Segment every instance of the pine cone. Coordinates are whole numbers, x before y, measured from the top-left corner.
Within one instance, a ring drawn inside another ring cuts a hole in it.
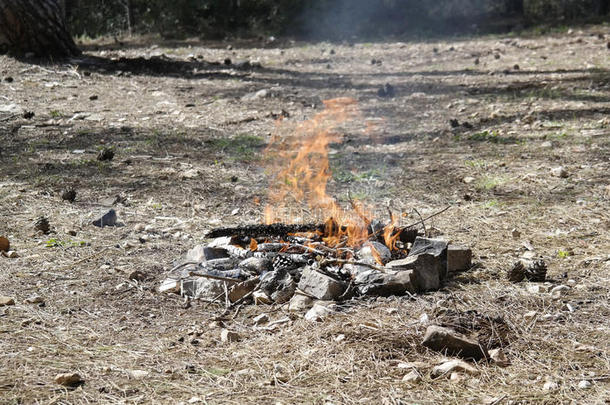
[[[547,266],[544,260],[536,260],[526,269],[525,276],[529,281],[537,282],[541,282],[545,281],[546,277],[547,270]]]
[[[34,227],[37,230],[41,231],[45,234],[49,232],[50,228],[50,226],[49,222],[47,218],[43,216],[40,216],[36,221]]]
[[[514,283],[520,282],[524,280],[526,271],[525,267],[522,261],[516,261],[513,266],[507,273],[508,280]]]
[[[272,261],[272,267],[274,271],[289,270],[293,269],[295,267],[295,263],[289,256],[279,254],[279,255],[275,256]]]

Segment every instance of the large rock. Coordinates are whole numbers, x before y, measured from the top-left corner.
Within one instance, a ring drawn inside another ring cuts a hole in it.
[[[461,271],[465,271],[471,268],[472,264],[472,250],[463,246],[453,245],[449,245],[447,251],[447,271],[450,272]]]
[[[354,282],[357,290],[360,295],[388,296],[395,295],[403,295],[407,292],[414,293],[415,289],[413,282],[414,270],[405,270],[394,273],[382,273],[376,270],[372,270],[368,272],[362,273],[355,278]]]
[[[430,349],[451,355],[455,355],[464,358],[478,360],[482,358],[489,358],[486,348],[482,347],[478,342],[468,338],[450,329],[435,325],[432,325],[427,328],[422,344]]]
[[[441,280],[445,279],[447,275],[447,252],[448,244],[445,240],[417,237],[414,242],[409,252],[409,256],[416,256],[426,254],[433,256],[439,263],[439,267],[441,270],[439,275]]]
[[[446,273],[446,260],[444,261],[439,258],[427,253],[423,253],[415,256],[410,256],[404,259],[396,260],[387,264],[386,267],[396,271],[401,271],[412,270],[414,274],[412,280],[413,285],[416,291],[421,292],[433,290],[437,290],[441,284],[442,274]]]
[[[305,293],[321,300],[337,300],[343,293],[347,286],[342,282],[320,273],[309,266],[304,268],[298,287],[301,290]]]

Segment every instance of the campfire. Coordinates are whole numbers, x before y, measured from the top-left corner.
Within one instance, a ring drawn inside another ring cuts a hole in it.
[[[426,238],[418,229],[426,220],[445,211],[441,210],[412,224],[400,225],[401,216],[389,209],[385,219],[375,219],[371,209],[352,198],[343,206],[327,193],[328,182],[332,175],[328,157],[329,144],[341,143],[340,126],[360,117],[356,102],[348,97],[324,101],[325,109],[308,121],[298,124],[287,137],[274,135],[266,152],[271,177],[270,190],[262,224],[214,229],[205,236],[213,241],[195,247],[187,253],[185,261],[172,269],[159,290],[169,292],[179,292],[186,297],[211,301],[225,302],[227,310],[241,303],[270,304],[288,304],[291,310],[307,309],[315,300],[340,301],[359,296],[383,296],[413,294],[438,289],[449,270],[470,268],[471,250],[449,245],[445,241]]]

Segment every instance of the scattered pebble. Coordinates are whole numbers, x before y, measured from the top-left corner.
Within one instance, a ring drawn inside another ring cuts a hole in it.
[[[44,302],[44,300],[41,296],[37,295],[33,295],[25,299],[25,302],[31,304],[39,304]]]
[[[454,372],[464,372],[473,375],[478,373],[477,369],[468,363],[462,360],[454,360],[446,361],[440,365],[436,366],[432,369],[431,375],[436,378],[445,375],[449,375]]]
[[[412,383],[416,383],[421,381],[421,376],[417,371],[413,370],[403,376],[402,380],[403,382]]]
[[[502,349],[498,348],[499,349],[493,349],[489,350],[489,355],[492,361],[496,364],[501,367],[505,367],[509,365],[510,363],[506,355]]]
[[[266,323],[269,322],[269,315],[267,314],[261,314],[257,316],[253,319],[254,326],[255,325],[261,325]]]
[[[15,305],[15,301],[13,298],[5,296],[0,296],[0,307],[4,306],[8,306]]]
[[[562,178],[567,178],[569,175],[565,168],[563,166],[559,166],[551,169],[551,175],[555,177]]]
[[[586,380],[581,380],[578,384],[578,388],[581,389],[587,389],[591,387],[592,385],[592,383],[590,381]]]
[[[559,384],[557,382],[550,380],[548,381],[546,381],[543,386],[543,390],[548,391],[553,391],[558,389],[559,388]]]

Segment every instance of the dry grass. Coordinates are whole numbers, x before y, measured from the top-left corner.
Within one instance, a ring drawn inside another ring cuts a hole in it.
[[[2,83],[0,103],[17,103],[37,114],[31,122],[16,118],[0,121],[0,234],[8,236],[20,258],[0,258],[0,294],[14,297],[18,305],[0,308],[0,403],[176,403],[196,398],[202,403],[490,403],[608,403],[609,397],[610,236],[609,76],[605,43],[588,34],[609,31],[602,26],[572,35],[534,38],[486,38],[428,43],[357,44],[353,47],[324,44],[299,44],[280,50],[238,46],[235,56],[223,46],[184,48],[146,48],[112,51],[105,56],[139,56],[162,52],[185,60],[189,52],[208,60],[259,58],[264,68],[250,72],[214,67],[194,75],[178,70],[155,75],[135,70],[129,75],[95,71],[89,76],[66,66],[31,66],[0,57],[0,76],[14,76],[13,84]],[[214,318],[223,308],[196,301],[187,309],[181,298],[155,292],[167,269],[211,227],[258,222],[265,199],[267,172],[257,164],[276,122],[267,112],[288,109],[291,122],[311,118],[317,100],[340,96],[355,97],[364,115],[378,126],[370,139],[359,125],[347,128],[346,141],[333,147],[331,192],[345,204],[348,190],[384,211],[388,202],[395,211],[410,214],[415,206],[424,216],[450,204],[452,209],[426,224],[430,232],[472,247],[478,267],[450,279],[442,290],[416,297],[348,302],[327,320],[313,325],[279,307],[245,307],[224,325],[241,333],[242,341],[223,345]],[[508,367],[477,363],[478,375],[457,380],[430,377],[430,368],[443,360],[442,355],[425,350],[420,344],[426,325],[423,314],[432,322],[466,322],[469,311],[504,320],[501,343],[511,363]],[[573,284],[562,298],[527,291],[527,283],[510,284],[504,272],[527,250],[524,242],[547,260],[551,285]],[[119,194],[126,200],[116,206],[123,227],[98,229],[87,224],[105,208],[99,200]],[[79,372],[87,382],[73,391],[53,384],[54,374],[69,371]],[[274,319],[291,318],[273,330],[255,329],[250,318],[265,311]],[[410,385],[401,381],[406,371],[398,363],[421,361],[422,382]],[[248,103],[238,99],[246,92],[272,87],[273,97]],[[41,236],[31,228],[37,216],[47,215],[55,233]],[[95,155],[101,145],[115,145],[118,156],[111,162],[96,162]],[[397,87],[396,99],[378,99],[376,89],[387,81]],[[61,201],[58,193],[69,184],[79,193],[74,204]],[[100,115],[102,121],[68,120],[82,110]],[[450,118],[471,122],[475,128],[450,130]],[[150,278],[138,283],[127,278],[133,270],[143,270]],[[549,169],[562,165],[568,170],[569,178],[552,177]],[[24,302],[32,293],[44,297],[45,307]],[[556,390],[543,390],[547,378],[559,383]],[[589,389],[577,388],[582,379],[593,383]],[[369,64],[372,58],[384,60],[381,66]],[[513,227],[522,233],[520,238],[511,237]],[[482,64],[473,66],[474,54],[478,54]],[[538,311],[533,319],[523,317],[529,311]],[[461,179],[470,176],[476,180],[466,185]],[[329,70],[320,58],[332,60]]]

